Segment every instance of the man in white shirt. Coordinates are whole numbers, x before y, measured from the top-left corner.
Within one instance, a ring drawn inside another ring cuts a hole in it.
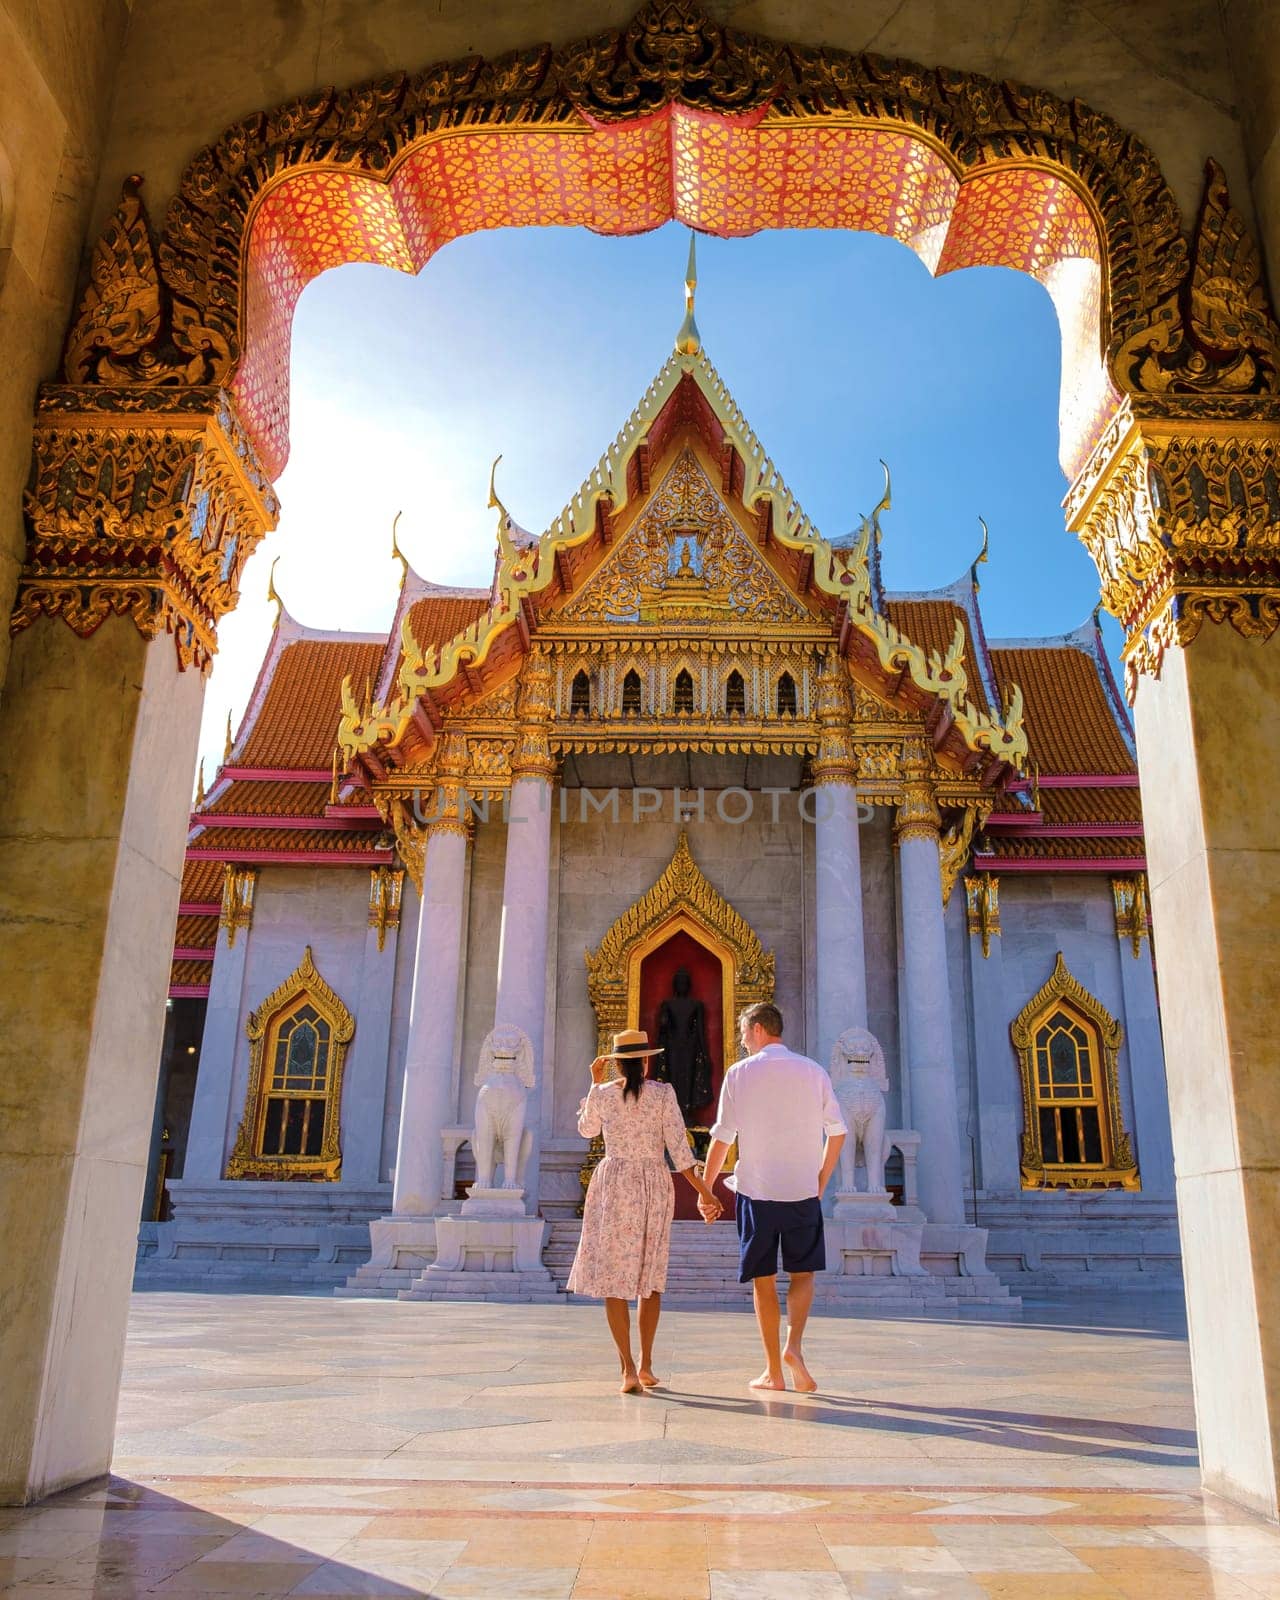
[[[737,1168],[728,1182],[737,1190],[736,1212],[740,1244],[740,1282],[752,1282],[756,1316],[766,1356],[766,1369],[749,1386],[761,1390],[785,1390],[785,1361],[797,1390],[810,1393],[818,1388],[802,1357],[802,1336],[814,1297],[814,1273],[826,1268],[821,1196],[837,1164],[847,1131],[828,1073],[815,1061],[790,1051],[782,1042],[782,1014],[770,1003],[748,1006],[739,1017],[740,1037],[747,1056],[726,1073],[705,1166],[704,1181],[712,1189],[735,1137],[739,1146]],[[779,1246],[784,1270],[789,1274],[788,1309],[789,1324],[785,1348],[780,1348],[780,1311],[777,1284]]]

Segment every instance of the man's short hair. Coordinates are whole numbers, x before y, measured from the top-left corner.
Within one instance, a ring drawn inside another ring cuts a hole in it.
[[[744,1007],[739,1016],[739,1025],[759,1025],[772,1037],[781,1038],[783,1033],[783,1019],[780,1011],[773,1003],[761,1002]]]

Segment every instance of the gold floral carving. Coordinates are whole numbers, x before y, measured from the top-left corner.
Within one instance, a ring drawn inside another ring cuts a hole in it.
[[[703,573],[714,572],[717,590],[724,594],[722,605],[740,619],[759,621],[809,621],[810,615],[750,546],[691,450],[684,450],[674,462],[637,521],[579,593],[552,615],[557,623],[649,620],[681,577],[679,564],[696,545],[698,569],[687,568],[696,582]],[[705,593],[699,596],[699,615],[712,611]]]
[[[224,1177],[265,1181],[296,1178],[335,1182],[341,1174],[340,1122],[342,1081],[347,1047],[354,1034],[355,1018],[316,970],[310,945],[298,967],[250,1013],[245,1028],[250,1047],[250,1065],[244,1110]],[[317,1156],[265,1156],[261,1154],[261,1122],[264,1111],[265,1056],[274,1031],[272,1026],[283,1011],[307,1000],[330,1025],[331,1045],[325,1091],[326,1106],[321,1153]]]
[[[15,634],[42,615],[62,617],[80,636],[89,637],[110,615],[129,615],[145,639],[169,632],[182,665],[208,670],[216,649],[216,623],[237,603],[240,573],[262,536],[275,525],[279,505],[226,394],[219,390],[145,391],[155,405],[136,406],[129,390],[44,388],[37,405],[32,482],[24,498],[29,545],[10,626]]]
[[[1195,230],[1190,272],[1122,344],[1115,365],[1125,387],[1157,394],[1186,393],[1272,394],[1276,392],[1279,337],[1266,289],[1260,252],[1241,214],[1231,205],[1224,170],[1212,158],[1207,162],[1205,191]]]
[[[941,832],[939,838],[939,852],[943,908],[948,905],[957,879],[968,863],[972,851],[973,839],[980,815],[976,808],[965,808],[956,821]]]
[[[406,800],[400,795],[385,796],[387,818],[394,830],[398,852],[419,895],[422,895],[424,883],[426,837],[424,829],[416,821]]]
[[[1103,604],[1125,627],[1126,682],[1131,702],[1142,673],[1158,676],[1166,649],[1191,643],[1205,621],[1227,622],[1245,638],[1270,638],[1280,623],[1280,400],[1207,401],[1204,397],[1174,396],[1164,400],[1130,398],[1110,426],[1066,499],[1069,526],[1080,536],[1098,568]]]
[[[596,1017],[599,1050],[607,1049],[612,1034],[628,1025],[630,972],[633,954],[642,947],[654,947],[669,926],[673,931],[686,918],[717,951],[723,951],[733,972],[725,974],[727,1005],[732,1005],[732,1016],[725,1016],[725,1033],[728,1040],[733,1018],[744,1005],[773,999],[775,977],[773,953],[765,951],[750,925],[713,887],[694,862],[683,830],[670,863],[655,884],[610,926],[595,952],[586,952],[588,991]]]
[[[378,952],[384,951],[387,931],[398,929],[400,925],[402,893],[405,870],[381,865],[370,869],[370,889],[368,926],[376,931]]]
[[[941,829],[941,817],[930,775],[932,765],[927,748],[921,739],[904,741],[902,756],[901,773],[903,783],[901,800],[896,813],[894,835],[898,844],[916,838],[926,838],[938,843]]]
[[[136,181],[126,192],[95,265],[95,278],[67,344],[71,381],[155,384],[177,381],[225,382],[234,372],[243,348],[245,240],[257,200],[288,171],[324,165],[385,178],[411,146],[463,127],[476,131],[535,125],[575,131],[684,105],[699,116],[761,117],[781,125],[814,119],[885,122],[921,131],[962,174],[998,161],[1048,162],[1088,195],[1101,225],[1107,272],[1107,352],[1119,352],[1146,329],[1187,277],[1188,253],[1175,203],[1150,149],[1107,116],[1025,85],[820,46],[788,45],[722,27],[691,0],[648,0],[629,26],[559,47],[535,46],[487,62],[474,56],[341,89],[323,88],[235,124],[192,160],[169,207],[155,252],[139,230]],[[1227,269],[1241,269],[1229,250],[1221,253]],[[1142,360],[1129,381],[1142,381]]]
[[[833,784],[854,785],[859,767],[858,753],[854,742],[852,722],[852,699],[849,676],[844,661],[833,648],[823,652],[817,676],[816,711],[820,730],[818,751],[810,763],[814,786]]]
[[[1149,937],[1147,891],[1145,874],[1138,874],[1134,878],[1112,878],[1116,934],[1120,941],[1129,941],[1134,959],[1140,958],[1143,940]]]
[[[992,938],[1001,936],[998,877],[988,873],[979,873],[965,878],[967,929],[970,935],[980,937],[983,959],[989,958]]]
[[[257,869],[240,867],[227,862],[224,866],[223,887],[219,917],[219,927],[226,930],[228,948],[234,947],[237,932],[251,928],[257,877]]]
[[[1052,975],[1039,991],[1030,999],[1010,1025],[1010,1035],[1020,1060],[1023,1102],[1022,1179],[1024,1188],[1056,1187],[1087,1188],[1119,1186],[1133,1191],[1142,1187],[1129,1135],[1123,1125],[1118,1082],[1118,1053],[1125,1035],[1121,1024],[1071,975],[1059,950]],[[1104,1146],[1104,1165],[1072,1167],[1046,1166],[1040,1133],[1035,1086],[1034,1043],[1039,1024],[1060,1005],[1075,1013],[1096,1032],[1100,1057],[1094,1069],[1102,1075],[1099,1098]]]

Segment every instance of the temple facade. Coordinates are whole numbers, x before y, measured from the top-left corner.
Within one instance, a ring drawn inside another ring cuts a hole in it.
[[[691,313],[674,352],[587,482],[546,532],[530,535],[500,505],[494,583],[483,589],[436,586],[405,565],[396,616],[387,635],[310,629],[281,609],[251,700],[191,818],[139,1264],[142,1282],[287,1281],[359,1293],[550,1298],[562,1289],[592,1154],[574,1128],[589,1061],[619,1027],[663,1036],[696,1147],[736,1052],[736,1009],[760,998],[780,1005],[790,1043],[827,1064],[844,1029],[866,1027],[880,1043],[888,1076],[885,1180],[896,1223],[834,1235],[849,1299],[864,1293],[998,1300],[1026,1285],[1168,1283],[1180,1271],[1170,1136],[1133,737],[1094,622],[1057,639],[987,640],[975,567],[945,590],[886,594],[879,573],[880,507],[844,540],[824,540],[804,516],[703,351]],[[519,1030],[528,1046],[527,1139],[498,1222],[457,1233],[477,1177],[476,1084],[494,1064],[493,1029]],[[732,1254],[734,1229],[688,1226],[672,1246],[677,1290],[736,1293],[716,1253]]]

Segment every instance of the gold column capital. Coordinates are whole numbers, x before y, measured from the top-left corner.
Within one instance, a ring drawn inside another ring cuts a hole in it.
[[[10,627],[16,633],[42,616],[59,616],[81,637],[89,637],[110,615],[128,615],[145,639],[166,631],[173,637],[180,667],[208,671],[216,648],[216,624],[236,604],[243,565],[278,517],[278,500],[226,391],[218,387],[127,388],[44,385],[36,409],[32,474],[24,501],[28,546]]]
[[[853,735],[853,699],[849,674],[843,659],[833,646],[821,651],[816,678],[815,712],[819,726],[818,750],[810,764],[812,782],[815,787],[831,784],[856,786],[859,758]]]
[[[895,842],[899,843],[912,838],[930,838],[938,843],[941,830],[941,815],[938,807],[930,774],[932,765],[929,748],[923,739],[909,738],[903,741],[900,769],[903,784],[902,799],[898,806],[895,821]]]
[[[1068,525],[1087,547],[1099,572],[1102,604],[1125,628],[1126,693],[1132,703],[1140,675],[1159,676],[1167,649],[1191,644],[1205,622],[1228,623],[1245,638],[1269,639],[1280,624],[1280,397],[1172,394],[1128,396],[1098,442],[1064,501]]]

